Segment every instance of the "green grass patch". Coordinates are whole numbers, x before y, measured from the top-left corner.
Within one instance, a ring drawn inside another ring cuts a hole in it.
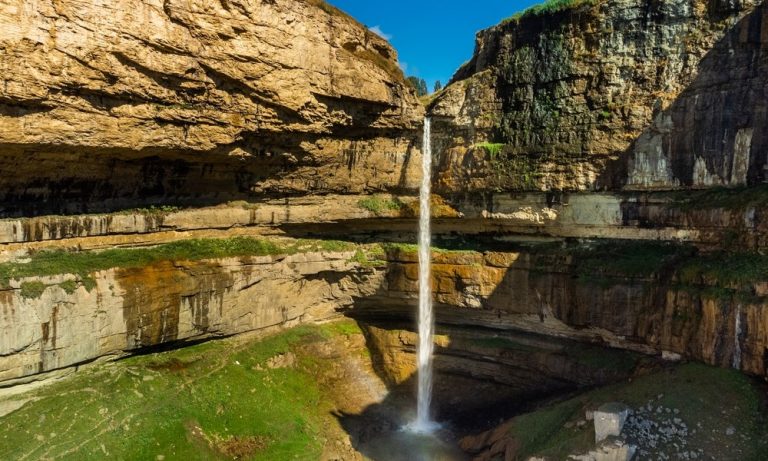
[[[357,204],[361,208],[376,214],[379,214],[385,211],[398,211],[402,209],[404,205],[401,201],[396,198],[391,199],[373,196],[360,199]]]
[[[503,143],[491,143],[485,142],[487,143],[482,143],[476,144],[472,147],[484,149],[489,154],[492,159],[496,158],[506,145]]]
[[[737,289],[748,289],[754,282],[765,281],[768,276],[768,256],[757,253],[732,253],[720,252],[700,256],[686,261],[679,270],[680,281],[685,284],[710,284],[714,282],[721,287],[729,287]]]
[[[535,254],[533,273],[548,273],[556,267],[571,267],[570,271],[586,282],[596,284],[606,288],[616,284],[616,280],[624,278],[649,279],[664,277],[665,282],[675,281],[669,286],[713,299],[727,299],[735,297],[747,301],[754,298],[754,283],[765,281],[768,276],[768,256],[753,252],[729,252],[701,253],[692,245],[655,241],[626,241],[602,240],[596,242],[560,244],[542,244],[532,246],[527,250]]]
[[[47,287],[47,285],[41,282],[37,281],[29,281],[21,284],[20,291],[22,297],[29,299],[36,299],[40,297],[43,293]]]
[[[583,419],[585,410],[608,402],[619,401],[636,409],[652,400],[654,405],[680,410],[679,417],[690,427],[699,429],[688,437],[690,447],[701,447],[709,455],[717,459],[733,459],[738,450],[742,450],[739,459],[758,461],[768,452],[764,435],[768,429],[764,415],[761,411],[758,390],[748,377],[736,371],[697,364],[687,364],[635,379],[631,381],[590,391],[572,399],[514,418],[510,432],[521,444],[518,456],[522,459],[532,456],[543,456],[549,459],[564,459],[570,454],[586,452],[594,446],[593,426],[589,423],[582,427],[565,427],[564,422]],[[732,426],[737,434],[746,436],[747,440],[726,437],[725,429]]]
[[[78,286],[77,282],[73,280],[68,280],[59,284],[60,287],[68,294],[73,294],[76,290]]]
[[[577,401],[568,401],[550,407],[541,409],[535,412],[522,415],[516,418],[512,430],[515,439],[519,441],[521,446],[518,452],[520,459],[524,459],[533,454],[546,450],[555,436],[557,429],[562,427],[568,420],[573,418],[582,407],[581,403]],[[565,457],[555,459],[567,459]]]
[[[510,22],[517,22],[524,18],[531,17],[542,16],[576,8],[580,6],[594,4],[598,0],[548,0],[540,4],[535,5],[515,14],[511,17],[503,21],[503,23]]]
[[[88,275],[96,271],[114,268],[126,268],[143,267],[160,261],[213,259],[217,258],[258,256],[292,254],[311,251],[350,251],[356,247],[355,243],[331,240],[297,240],[278,243],[270,240],[245,237],[236,237],[225,239],[192,239],[168,243],[149,248],[127,249],[112,249],[101,251],[69,252],[60,250],[42,251],[32,254],[29,262],[23,263],[12,262],[0,264],[0,285],[7,286],[10,280],[36,276],[45,276],[61,274],[74,274],[80,276],[83,285],[89,290],[95,287],[95,282]]]
[[[350,257],[350,262],[354,262],[364,267],[382,267],[386,265],[387,261],[383,259],[384,257],[384,252],[380,253],[376,250],[372,252],[365,251],[362,249],[357,249],[351,259]],[[380,248],[378,245],[374,248]]]
[[[408,253],[417,253],[419,248],[417,244],[393,242],[379,244],[385,253],[397,252]],[[461,249],[460,245],[458,247],[430,246],[430,252],[438,254],[467,254],[478,253],[477,249]]]
[[[362,331],[357,323],[352,320],[347,319],[328,323],[313,328],[318,329],[323,336],[327,338],[334,336],[348,336],[362,334]]]
[[[697,252],[694,247],[675,243],[656,241],[641,241],[601,240],[597,242],[565,244],[543,244],[535,250],[537,254],[536,267],[551,267],[555,259],[570,260],[576,274],[585,279],[598,279],[605,276],[644,277],[650,277],[666,269],[672,268],[682,260],[693,256]]]
[[[640,354],[629,351],[618,349],[613,349],[606,347],[600,347],[579,343],[575,343],[564,349],[566,355],[583,365],[587,366],[595,370],[606,370],[615,371],[624,374],[632,373],[642,356]]]
[[[738,210],[743,210],[752,207],[765,207],[768,202],[768,183],[750,187],[735,187],[731,188],[719,187],[696,191],[685,191],[665,192],[660,195],[670,198],[669,207],[686,211],[692,211],[700,209],[711,209],[722,208]]]
[[[81,278],[81,282],[86,289],[89,292],[96,288],[97,285],[95,279],[91,277],[87,276]]]
[[[321,383],[337,358],[313,357],[307,345],[335,336],[361,333],[354,322],[341,322],[318,326],[302,326],[260,341],[244,344],[229,340],[210,342],[174,351],[135,357],[81,371],[72,377],[31,392],[28,396],[35,399],[20,409],[0,419],[0,459],[23,459],[101,460],[108,459],[153,460],[162,455],[167,461],[199,459],[214,460],[236,459],[255,460],[319,459],[327,439],[328,428],[334,425],[332,401]],[[290,352],[296,356],[296,363],[290,367],[268,368],[269,358]]]
[[[357,246],[357,245],[351,242],[336,240],[319,240],[315,241],[309,241],[310,248],[313,244],[319,249],[324,251],[337,252],[353,251]],[[292,251],[289,247],[289,252],[296,252]]]

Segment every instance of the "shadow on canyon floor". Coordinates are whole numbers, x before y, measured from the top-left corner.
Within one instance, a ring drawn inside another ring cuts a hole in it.
[[[391,387],[385,399],[380,403],[367,407],[361,414],[334,413],[343,429],[350,435],[354,449],[373,461],[460,461],[469,459],[458,447],[456,431],[450,421],[444,423],[441,417],[436,418],[442,423],[440,429],[431,434],[419,434],[408,429],[408,425],[415,419],[415,399],[412,391],[415,385],[415,374],[405,382]]]
[[[420,460],[441,460],[450,461],[468,459],[458,447],[458,440],[462,437],[492,428],[511,417],[534,408],[546,399],[569,396],[575,391],[589,386],[625,378],[634,372],[638,359],[634,354],[620,352],[630,365],[619,372],[585,368],[574,355],[563,352],[582,346],[529,334],[497,331],[480,327],[468,328],[438,325],[436,339],[433,414],[442,427],[431,436],[420,436],[403,429],[415,418],[415,346],[417,336],[410,323],[400,320],[367,320],[357,320],[364,333],[374,368],[381,378],[389,384],[389,392],[383,401],[368,407],[358,414],[339,413],[334,415],[349,435],[355,449],[375,461]]]

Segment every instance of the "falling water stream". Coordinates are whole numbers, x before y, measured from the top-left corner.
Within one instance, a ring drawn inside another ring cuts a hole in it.
[[[360,450],[369,458],[378,461],[467,461],[467,457],[456,445],[449,427],[436,423],[431,417],[430,410],[432,399],[432,377],[434,320],[431,291],[431,247],[430,210],[432,154],[431,149],[431,121],[427,117],[424,122],[423,144],[422,179],[420,191],[419,246],[419,292],[417,366],[418,381],[416,418],[406,424],[398,425],[399,429],[394,431],[385,431],[364,443]]]
[[[417,352],[418,362],[417,416],[414,426],[415,430],[421,432],[430,432],[435,428],[435,424],[430,417],[430,411],[432,387],[432,365],[434,322],[430,282],[431,276],[431,255],[430,206],[431,184],[431,120],[427,117],[424,122],[422,165],[422,180],[420,188],[419,249],[419,305],[418,320],[419,340]]]
[[[735,314],[734,337],[734,350],[732,360],[732,367],[736,369],[741,369],[741,349],[740,338],[742,334],[741,313],[741,304],[738,304]]]

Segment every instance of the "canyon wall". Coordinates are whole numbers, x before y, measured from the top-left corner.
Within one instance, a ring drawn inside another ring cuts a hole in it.
[[[768,282],[765,278],[766,261],[724,256],[720,259],[712,256],[696,254],[693,248],[663,244],[614,242],[589,245],[534,244],[516,251],[444,252],[434,254],[432,283],[438,323],[534,333],[555,338],[564,338],[653,354],[671,353],[720,366],[737,368],[749,373],[764,376],[768,373]],[[353,314],[363,319],[410,319],[418,290],[418,266],[415,251],[391,252],[386,282],[377,293],[358,301]]]
[[[310,252],[291,255],[230,258],[202,260],[167,260],[126,268],[116,268],[94,272],[85,277],[73,273],[17,278],[0,290],[0,384],[5,385],[18,379],[87,362],[105,356],[118,356],[156,346],[293,326],[305,322],[322,321],[338,316],[337,310],[351,306],[354,297],[364,296],[378,287],[381,275],[350,260],[354,252]]]
[[[13,0],[0,6],[0,68],[4,77],[0,90],[0,170],[14,172],[0,177],[0,214],[5,216],[62,213],[99,212],[159,203],[194,205],[220,203],[230,200],[313,193],[412,190],[415,186],[417,143],[423,110],[398,67],[396,53],[387,42],[340,11],[318,0],[199,1],[195,0],[128,0],[117,2],[69,2]]]
[[[486,380],[518,393],[535,393],[521,382],[488,378],[494,369],[516,368],[510,376],[531,373],[539,366],[552,370],[548,390],[606,381],[613,371],[599,368],[583,372],[585,382],[566,373],[579,369],[579,357],[563,357],[562,341],[572,341],[652,355],[676,355],[763,376],[768,373],[768,285],[765,259],[750,254],[720,255],[699,252],[695,247],[663,243],[604,241],[596,243],[551,243],[507,244],[504,250],[434,251],[432,284],[438,323],[463,328],[456,343],[438,343],[446,369],[469,380]],[[138,250],[120,250],[111,269],[78,269],[75,263],[47,276],[25,275],[23,261],[0,266],[6,280],[0,294],[0,332],[0,381],[8,381],[86,362],[107,355],[118,355],[160,345],[261,330],[327,319],[344,313],[387,329],[409,329],[417,305],[418,269],[416,251],[404,247],[352,246],[344,250],[315,251],[311,242],[296,241],[294,250],[278,251],[275,256],[250,256],[206,259],[172,256],[165,247],[141,250],[138,261],[155,251],[165,255],[139,264],[125,259]],[[511,357],[486,358],[488,370],[473,369],[464,362],[480,352],[460,343],[482,339],[494,330],[528,338],[511,338],[526,345]],[[397,385],[410,378],[411,367],[397,354],[413,342],[392,343],[393,336],[372,335],[386,339],[377,348],[385,374]],[[450,350],[458,344],[468,355]]]
[[[431,102],[429,112],[435,122],[433,130],[441,157],[437,187],[443,191],[647,189],[725,185],[754,185],[766,180],[765,129],[766,8],[754,1],[706,1],[697,0],[649,1],[607,0],[590,2],[576,2],[557,11],[525,13],[479,33],[473,58],[456,73],[451,84]]]
[[[0,188],[0,372],[4,382],[96,359],[164,344],[265,329],[332,317],[339,309],[361,318],[403,323],[415,308],[416,264],[410,252],[359,247],[345,253],[195,259],[170,257],[140,264],[79,272],[65,268],[55,274],[7,274],[51,249],[84,253],[120,246],[165,251],[153,245],[199,238],[276,235],[365,241],[415,241],[422,107],[403,78],[390,45],[341,12],[318,0],[133,0],[92,3],[13,0],[0,6]],[[478,34],[476,54],[429,104],[436,160],[433,228],[447,247],[481,251],[435,252],[433,283],[441,323],[538,335],[538,342],[579,341],[652,354],[671,353],[764,376],[768,354],[765,251],[768,247],[765,126],[765,8],[752,1],[673,0],[669,2],[601,0],[550,11],[526,13]],[[506,367],[559,369],[546,379],[550,389],[601,382],[564,376],[585,371],[556,353],[529,356],[519,350],[511,357],[490,358],[481,381]],[[392,336],[378,333],[383,348],[408,349],[410,340]],[[387,374],[410,373],[395,360],[381,363]],[[455,374],[472,374],[467,365],[447,360]]]
[[[653,363],[652,359],[637,353],[605,348],[601,345],[588,345],[560,338],[514,331],[479,328],[475,325],[449,325],[442,322],[437,328],[434,354],[433,411],[438,420],[456,421],[464,427],[486,427],[497,423],[499,418],[517,411],[539,398],[626,379]],[[416,348],[418,337],[409,324],[393,322],[364,322],[359,323],[366,337],[374,367],[395,393],[412,388],[416,375]]]

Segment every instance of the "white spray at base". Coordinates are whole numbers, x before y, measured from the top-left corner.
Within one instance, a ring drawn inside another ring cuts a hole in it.
[[[427,117],[424,121],[424,128],[422,154],[422,180],[420,189],[419,248],[419,300],[418,323],[419,341],[417,351],[418,379],[417,402],[417,414],[416,421],[409,427],[416,432],[432,432],[438,425],[430,419],[430,411],[432,392],[432,373],[434,320],[431,291],[431,253],[430,208],[432,155],[431,150],[431,120]]]

